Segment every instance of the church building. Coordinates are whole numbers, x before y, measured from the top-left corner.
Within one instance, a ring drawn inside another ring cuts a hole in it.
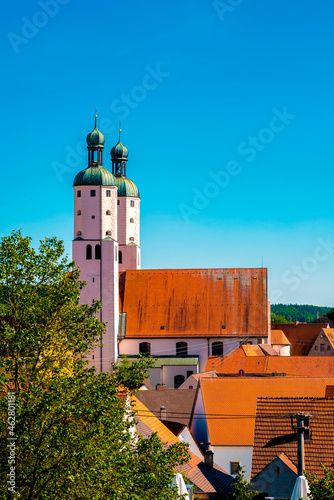
[[[95,115],[95,129],[87,136],[88,166],[77,174],[74,180],[74,224],[73,257],[81,271],[81,279],[86,282],[86,287],[82,290],[81,303],[91,304],[95,300],[101,300],[100,320],[107,323],[106,333],[103,337],[103,348],[97,348],[90,358],[90,364],[100,371],[111,372],[111,363],[117,362],[118,356],[126,354],[131,359],[141,352],[158,358],[155,368],[150,373],[151,386],[165,385],[169,388],[176,388],[190,375],[204,370],[210,355],[225,357],[242,343],[266,343],[270,334],[270,313],[267,298],[267,272],[265,268],[235,269],[141,269],[140,238],[140,195],[137,187],[127,176],[128,149],[121,143],[121,129],[118,142],[111,150],[111,171],[103,167],[104,135],[98,130]]]

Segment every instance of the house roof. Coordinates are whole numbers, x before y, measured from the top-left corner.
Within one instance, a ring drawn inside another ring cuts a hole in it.
[[[163,415],[163,420],[179,423],[188,426],[194,402],[196,389],[172,389],[170,390],[161,390],[141,391],[136,394],[137,399],[143,403],[158,419],[161,414],[160,410],[164,406],[166,410]]]
[[[236,374],[241,370],[246,374],[260,374],[283,373],[289,376],[310,377],[334,377],[334,356],[245,356],[243,350],[239,348],[225,358],[211,356],[207,360],[206,371],[210,371],[213,367],[217,373]]]
[[[190,451],[191,460],[181,468],[190,481],[196,486],[198,491],[207,493],[224,492],[229,492],[233,477],[226,472],[218,465],[215,462],[211,470],[195,455]],[[134,396],[132,396],[132,403],[135,410],[137,412],[136,417],[139,421],[137,425],[137,430],[148,437],[155,431],[159,438],[168,445],[174,444],[180,441],[153,413]]]
[[[259,345],[243,345],[238,348],[245,356],[265,356],[264,352],[261,349]],[[231,355],[233,354],[232,352]]]
[[[271,334],[271,344],[274,345],[288,345],[292,344],[290,342],[282,330],[280,330],[272,329]]]
[[[303,397],[305,398],[259,398],[257,404],[252,467],[252,478],[259,473],[280,454],[284,453],[296,468],[298,462],[297,455],[297,440],[296,431],[291,428],[291,419],[287,415],[303,412],[311,414],[310,421],[310,429],[311,439],[305,439],[305,469],[309,472],[314,472],[323,477],[323,472],[320,465],[321,461],[327,468],[333,463],[334,449],[334,399]]]
[[[188,337],[207,337],[226,337],[234,334],[251,336],[266,335],[268,331],[267,318],[268,307],[267,302],[267,269],[185,269],[139,270],[127,271],[120,274],[120,313],[127,313],[125,338]]]
[[[254,431],[256,407],[257,397],[324,397],[327,385],[333,385],[333,378],[326,378],[272,377],[268,378],[250,377],[227,378],[206,378],[200,379],[200,383],[209,435],[209,441],[214,446],[252,446]],[[204,415],[197,415],[202,419]],[[192,418],[196,418],[196,413]]]
[[[316,339],[322,328],[327,328],[327,323],[323,323],[303,324],[298,323],[298,324],[271,324],[272,335],[274,330],[281,330],[286,336],[291,343],[291,355],[296,356],[307,356],[313,344]]]

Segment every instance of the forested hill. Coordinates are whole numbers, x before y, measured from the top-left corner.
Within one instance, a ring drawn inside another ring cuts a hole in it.
[[[317,320],[317,311],[319,314],[319,318],[322,316],[326,316],[331,309],[332,308],[326,307],[309,305],[285,304],[271,304],[271,313],[277,316],[284,316],[288,322],[293,322],[295,321],[311,323]]]

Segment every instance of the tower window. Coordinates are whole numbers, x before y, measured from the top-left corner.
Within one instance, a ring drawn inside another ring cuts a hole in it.
[[[96,260],[100,260],[101,258],[101,246],[99,245],[95,245],[95,258]]]
[[[120,205],[120,200],[117,200],[117,205]]]
[[[91,197],[95,197],[96,195],[96,190],[90,190],[90,195]]]
[[[87,260],[91,260],[92,258],[92,247],[91,245],[87,245],[86,248],[86,258]]]
[[[95,215],[92,215],[91,218],[94,219],[95,219]]]
[[[119,258],[119,264],[122,264],[122,251],[120,251],[118,252]]]
[[[139,344],[139,353],[145,354],[145,355],[149,356],[151,353],[151,344],[148,342],[142,342],[140,343]]]
[[[134,219],[132,218],[130,218],[130,223],[134,223]]]
[[[77,193],[77,197],[81,197],[81,190],[78,190]]]
[[[134,206],[134,202],[132,199],[130,202],[130,207],[134,207],[135,205]]]
[[[106,190],[106,197],[111,197],[111,190]]]
[[[134,241],[134,237],[130,237],[129,239],[130,241]]]
[[[177,342],[176,345],[176,356],[187,356],[188,352],[187,351],[187,343],[185,342]]]
[[[107,210],[106,213],[106,215],[111,215],[111,211],[109,210]]]
[[[76,235],[79,236],[83,235],[82,234],[82,232],[81,231],[77,231]]]
[[[77,213],[78,216],[82,215],[81,214],[81,210],[78,210]]]
[[[106,235],[109,236],[111,236],[111,231],[106,231]]]

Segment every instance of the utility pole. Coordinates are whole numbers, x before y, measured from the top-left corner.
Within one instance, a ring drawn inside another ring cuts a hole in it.
[[[313,416],[308,413],[301,412],[294,414],[288,416],[291,418],[291,428],[297,431],[297,447],[298,469],[298,476],[302,476],[305,469],[305,447],[304,442],[305,438],[309,438],[309,418]],[[293,418],[296,418],[297,422],[297,428],[293,424]]]

